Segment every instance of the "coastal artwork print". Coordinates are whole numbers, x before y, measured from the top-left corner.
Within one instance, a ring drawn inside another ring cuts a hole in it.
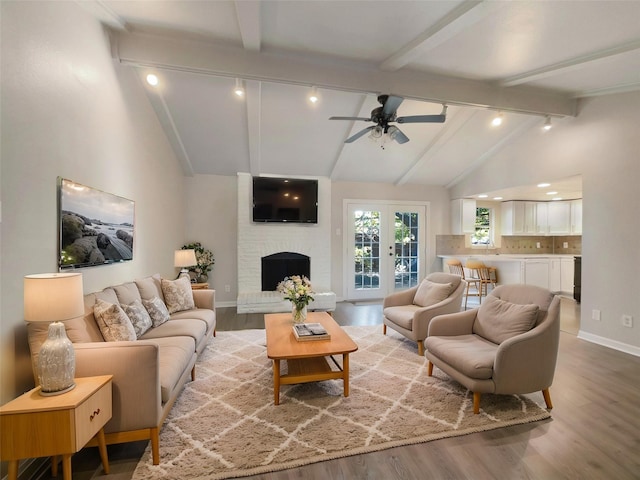
[[[59,233],[59,268],[63,269],[94,266],[133,260],[134,224],[134,202],[130,200],[58,177]]]

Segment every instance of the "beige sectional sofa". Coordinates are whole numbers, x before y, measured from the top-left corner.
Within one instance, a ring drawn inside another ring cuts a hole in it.
[[[162,280],[158,275],[107,288],[102,291],[85,295],[85,316],[64,322],[67,335],[74,345],[76,360],[76,377],[113,374],[113,417],[105,426],[106,444],[111,444],[150,439],[154,464],[159,464],[159,429],[188,379],[195,379],[195,365],[198,355],[204,350],[210,337],[216,333],[215,290],[192,290],[195,307],[171,313],[167,321],[151,328],[134,340],[118,341],[106,341],[94,314],[94,307],[99,300],[113,305],[128,306],[135,302],[151,301],[155,296],[165,302]],[[27,326],[33,366],[37,365],[37,357],[41,345],[47,337],[48,324],[32,323]]]

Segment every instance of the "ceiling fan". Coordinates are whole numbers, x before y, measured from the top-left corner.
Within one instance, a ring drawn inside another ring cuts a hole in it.
[[[447,106],[443,104],[443,109],[440,115],[417,115],[396,117],[396,111],[405,98],[392,95],[379,95],[377,99],[381,106],[373,109],[369,118],[365,117],[353,117],[333,116],[328,119],[333,120],[346,120],[369,121],[376,124],[360,131],[345,140],[345,143],[351,143],[370,132],[373,138],[380,138],[385,134],[402,145],[410,140],[396,125],[388,125],[393,122],[398,123],[444,123],[446,119],[446,114]]]

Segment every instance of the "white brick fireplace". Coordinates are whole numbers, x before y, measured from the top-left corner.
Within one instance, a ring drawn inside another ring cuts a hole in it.
[[[261,291],[261,259],[265,256],[281,252],[290,252],[303,254],[310,257],[310,279],[314,290],[318,292],[330,291],[331,273],[331,183],[328,178],[318,178],[318,223],[313,225],[308,224],[252,223],[252,176],[246,173],[238,173],[238,180],[238,291],[239,295]]]

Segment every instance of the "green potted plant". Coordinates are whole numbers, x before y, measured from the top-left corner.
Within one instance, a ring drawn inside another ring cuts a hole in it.
[[[182,249],[194,249],[197,262],[197,265],[189,267],[189,271],[194,273],[196,282],[201,283],[206,283],[208,279],[208,272],[210,272],[215,262],[214,256],[210,250],[204,248],[200,242],[194,242],[182,246]]]

